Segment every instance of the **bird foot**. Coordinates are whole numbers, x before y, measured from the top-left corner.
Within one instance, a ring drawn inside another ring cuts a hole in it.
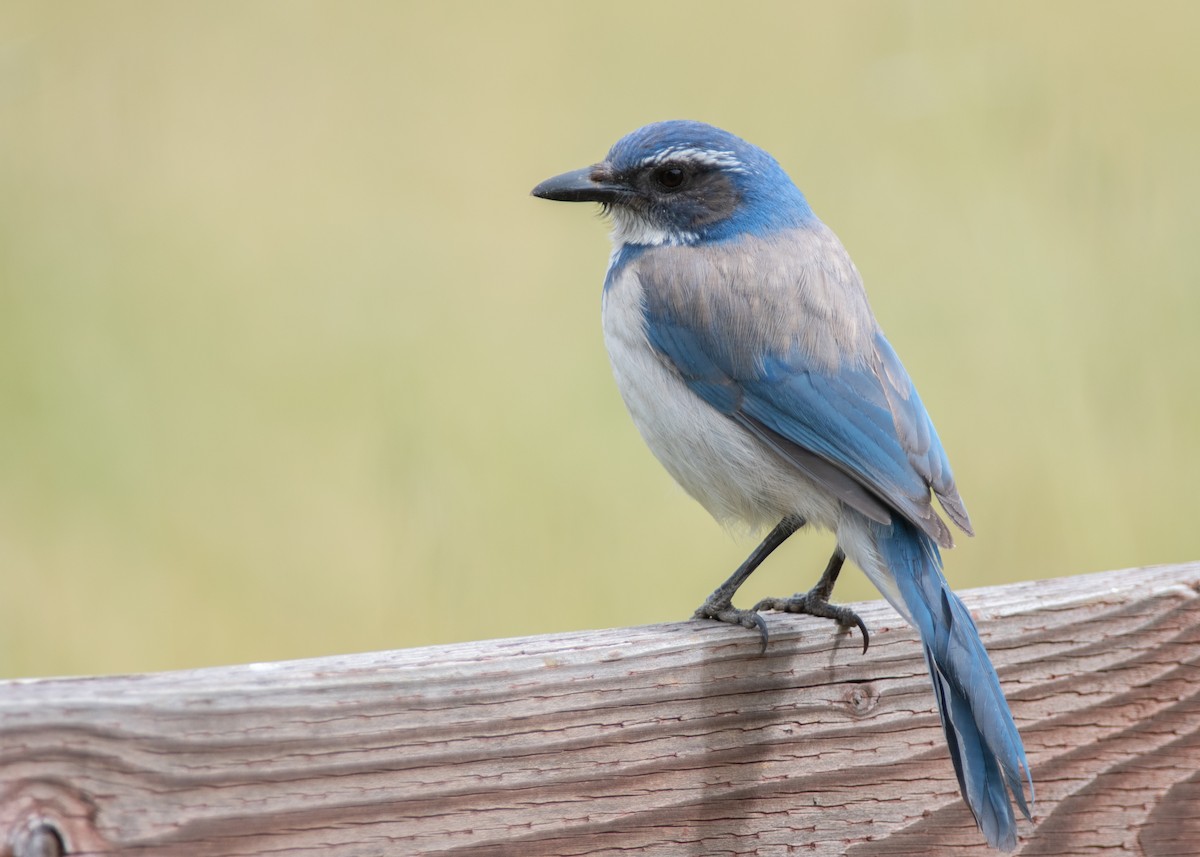
[[[693,613],[693,618],[702,619],[709,619],[758,630],[761,643],[761,651],[765,652],[768,641],[768,629],[765,620],[754,610],[736,609],[729,600],[719,600],[711,597]]]
[[[843,606],[831,604],[819,590],[819,586],[807,592],[797,594],[789,598],[766,598],[756,604],[752,611],[772,610],[791,613],[800,613],[834,620],[844,629],[850,629],[857,626],[863,637],[863,653],[866,654],[869,644],[869,632],[863,620],[852,610]]]

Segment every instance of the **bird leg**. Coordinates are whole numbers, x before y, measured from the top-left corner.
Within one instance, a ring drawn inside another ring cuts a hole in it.
[[[791,535],[805,524],[805,520],[797,516],[789,516],[782,519],[729,578],[709,596],[706,600],[694,613],[694,618],[711,619],[750,628],[757,628],[761,636],[762,650],[767,649],[768,631],[765,620],[754,610],[737,609],[732,606],[732,599],[735,593],[765,559]]]
[[[845,630],[857,626],[863,635],[863,653],[866,653],[869,643],[868,629],[862,619],[852,610],[844,606],[830,604],[829,599],[845,559],[845,554],[839,546],[831,557],[824,572],[818,582],[807,593],[799,593],[789,598],[766,598],[756,604],[752,611],[773,610],[792,613],[801,613],[836,620]]]

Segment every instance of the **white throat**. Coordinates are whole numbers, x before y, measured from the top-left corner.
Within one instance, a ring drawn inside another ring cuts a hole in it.
[[[611,239],[615,249],[627,244],[649,246],[682,245],[695,243],[700,238],[696,233],[688,231],[675,231],[664,229],[632,210],[621,207],[614,207],[609,211],[612,221]]]

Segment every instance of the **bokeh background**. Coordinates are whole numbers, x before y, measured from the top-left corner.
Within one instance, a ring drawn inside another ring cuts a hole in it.
[[[851,250],[882,322],[933,412],[979,532],[946,557],[952,582],[965,587],[1198,558],[1197,494],[1200,483],[1200,238],[1200,5],[1192,3],[650,3],[4,2],[0,6],[0,676],[133,671],[284,658],[683,619],[745,554],[754,539],[724,532],[675,486],[643,447],[612,385],[599,327],[600,286],[608,253],[605,227],[588,207],[547,204],[527,195],[541,178],[598,160],[618,136],[650,120],[688,116],[722,125],[774,152]],[[808,587],[833,546],[828,533],[794,539],[749,583],[743,601]],[[860,573],[846,574],[837,594],[845,600],[876,597]]]

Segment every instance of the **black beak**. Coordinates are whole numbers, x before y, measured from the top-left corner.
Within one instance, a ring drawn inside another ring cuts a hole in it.
[[[533,196],[554,201],[611,203],[618,202],[630,195],[629,189],[606,181],[608,173],[603,164],[597,164],[553,177],[538,184],[531,192]]]

